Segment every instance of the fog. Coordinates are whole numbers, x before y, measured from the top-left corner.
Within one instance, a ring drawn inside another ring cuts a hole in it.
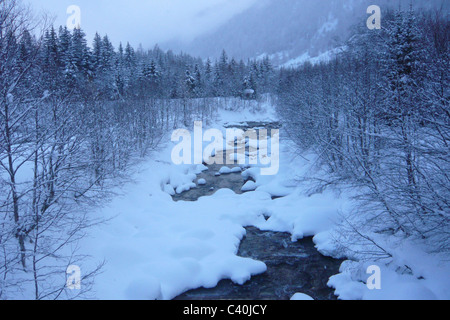
[[[170,48],[176,51],[184,51],[196,56],[218,58],[224,48],[229,56],[245,59],[268,55],[274,63],[280,65],[302,56],[316,57],[320,55],[327,56],[329,51],[343,46],[352,27],[357,24],[365,26],[368,18],[367,7],[374,4],[374,0],[259,0],[255,5],[234,16],[215,31],[200,36],[188,44],[173,42],[161,45],[166,49]],[[383,14],[391,8],[409,8],[411,2],[416,9],[424,7],[449,9],[448,0],[377,0],[376,4],[380,6]]]
[[[176,40],[187,42],[206,32],[210,32],[237,14],[242,12],[256,2],[257,0],[154,0],[63,0],[41,0],[37,1],[25,0],[36,10],[50,14],[54,19],[56,26],[65,25],[68,17],[67,8],[71,5],[78,5],[81,10],[81,26],[91,42],[96,32],[109,35],[115,45],[121,42],[129,42],[136,46],[141,43],[144,47],[149,48],[158,43]]]

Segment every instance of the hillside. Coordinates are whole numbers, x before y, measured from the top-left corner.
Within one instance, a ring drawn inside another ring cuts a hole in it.
[[[340,46],[346,40],[351,26],[359,22],[364,23],[368,16],[365,9],[374,2],[366,0],[322,0],[318,1],[304,0],[262,0],[227,22],[216,30],[212,30],[205,35],[197,38],[191,43],[172,43],[163,44],[164,48],[184,51],[191,54],[204,57],[218,57],[224,48],[230,56],[245,59],[267,55],[271,57],[274,63],[278,65],[306,56],[313,58]],[[382,0],[378,2],[381,7],[401,5],[406,7],[410,1],[405,0],[395,1]],[[441,0],[422,1],[414,1],[414,6],[438,6],[445,3]]]

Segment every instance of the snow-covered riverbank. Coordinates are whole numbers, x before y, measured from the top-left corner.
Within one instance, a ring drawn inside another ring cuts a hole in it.
[[[312,174],[311,169],[314,158],[307,159],[295,155],[294,148],[281,131],[280,154],[280,172],[274,176],[262,176],[258,167],[243,168],[243,177],[253,179],[255,191],[239,194],[227,189],[222,189],[207,197],[203,197],[194,202],[174,202],[171,196],[174,190],[187,190],[206,181],[197,181],[197,174],[206,169],[203,165],[187,165],[175,166],[171,161],[171,152],[174,144],[168,143],[159,151],[154,153],[133,178],[137,182],[128,184],[120,190],[121,195],[96,214],[104,218],[114,218],[106,225],[99,226],[83,244],[93,257],[107,262],[102,274],[97,277],[95,288],[97,298],[104,299],[171,299],[188,290],[201,287],[213,288],[223,279],[229,279],[238,284],[243,284],[253,276],[266,272],[266,266],[263,262],[237,256],[240,243],[246,232],[244,227],[251,226],[264,230],[290,233],[293,241],[312,235],[317,247],[321,252],[338,257],[342,252],[334,241],[337,229],[342,218],[341,213],[351,210],[352,202],[349,196],[329,189],[310,195],[306,192],[311,186],[305,182],[299,182],[299,178]],[[425,298],[449,298],[447,277],[443,272],[449,268],[425,263],[424,256],[419,256],[416,246],[400,250],[388,266],[379,262],[382,273],[382,290],[369,290],[365,284],[369,276],[364,268],[377,262],[367,263],[345,262],[341,268],[342,274],[331,278],[330,285],[336,288],[337,295],[342,299]],[[277,121],[271,105],[265,104],[263,112],[253,113],[249,110],[229,111],[220,110],[220,119],[210,127],[224,130],[223,126],[248,121]],[[395,272],[402,265],[408,265],[412,270],[402,275]]]

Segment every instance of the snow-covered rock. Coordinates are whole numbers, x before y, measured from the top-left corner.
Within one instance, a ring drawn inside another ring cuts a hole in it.
[[[228,174],[232,173],[232,170],[228,167],[222,167],[219,171],[220,174]]]
[[[311,297],[305,294],[301,293],[296,293],[291,299],[291,301],[312,301],[315,300]]]
[[[253,191],[257,189],[257,187],[256,183],[252,181],[247,181],[249,182],[246,182],[244,186],[241,189],[242,192],[246,192]]]

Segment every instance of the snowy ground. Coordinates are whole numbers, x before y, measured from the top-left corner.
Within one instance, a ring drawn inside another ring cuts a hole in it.
[[[308,174],[313,157],[309,162],[302,157],[294,156],[289,141],[281,141],[280,172],[275,176],[261,176],[257,167],[245,170],[242,174],[253,178],[256,182],[247,184],[247,190],[256,190],[240,195],[226,189],[220,190],[212,196],[201,198],[196,202],[174,202],[170,194],[187,190],[205,181],[197,181],[196,174],[206,169],[201,165],[189,165],[175,166],[171,161],[171,152],[174,144],[169,142],[159,151],[154,153],[134,177],[135,182],[125,185],[118,192],[122,194],[94,215],[105,218],[113,218],[108,224],[97,227],[81,247],[94,257],[107,262],[102,274],[97,277],[95,288],[96,296],[101,299],[171,299],[188,290],[201,287],[212,288],[222,279],[230,279],[236,283],[243,284],[253,276],[267,271],[263,262],[237,257],[239,245],[246,232],[244,226],[254,226],[264,230],[290,232],[294,241],[306,236],[313,236],[319,250],[330,255],[337,255],[332,238],[341,213],[351,209],[352,203],[344,194],[339,196],[330,190],[307,197],[304,192],[308,187],[294,179]],[[340,275],[331,278],[329,285],[336,288],[336,294],[342,299],[356,299],[449,298],[448,265],[434,265],[431,256],[420,253],[413,245],[398,249],[398,260],[382,266],[382,290],[370,291],[364,283],[369,276],[365,272],[366,265],[349,262],[343,264]],[[237,112],[222,110],[218,121],[211,128],[223,128],[224,124],[252,121],[276,121],[275,111],[267,103],[262,111],[255,113],[245,110]],[[406,264],[413,270],[408,274],[401,275],[395,272],[398,266]],[[299,293],[292,300],[302,300],[309,298]]]

